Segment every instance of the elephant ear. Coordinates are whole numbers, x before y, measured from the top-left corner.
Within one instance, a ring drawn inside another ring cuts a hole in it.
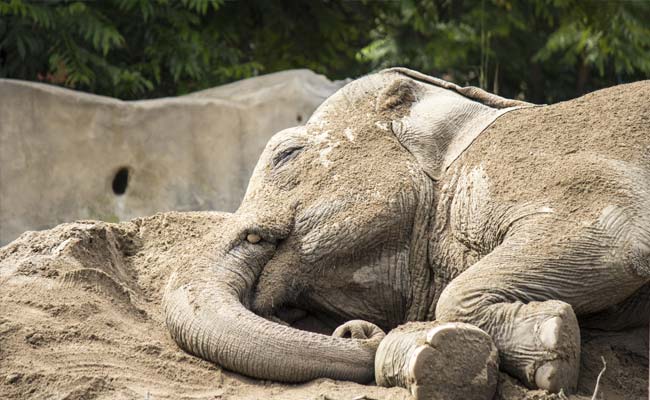
[[[392,116],[397,116],[391,123],[392,131],[400,142],[416,159],[428,176],[435,180],[439,180],[453,161],[457,159],[486,128],[501,115],[512,110],[533,105],[525,102],[503,98],[474,87],[462,87],[446,81],[403,68],[391,68],[379,74],[389,74],[391,78],[378,96],[376,106],[379,112],[387,112]]]

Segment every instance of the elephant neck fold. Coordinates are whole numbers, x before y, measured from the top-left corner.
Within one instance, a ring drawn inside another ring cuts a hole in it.
[[[435,195],[435,183],[423,175],[420,184],[419,200],[414,218],[414,222],[411,234],[411,244],[409,256],[410,294],[410,303],[404,321],[414,321],[431,320],[433,316],[431,304],[436,297],[435,266],[430,264],[430,253],[433,248],[432,240],[435,236],[435,210],[436,206]]]

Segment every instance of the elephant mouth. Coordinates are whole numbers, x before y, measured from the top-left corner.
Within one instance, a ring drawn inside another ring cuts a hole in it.
[[[273,262],[282,265],[294,265],[298,262],[293,252],[278,252],[277,248],[282,246],[283,240],[278,240],[275,244],[276,251],[258,272],[254,283],[251,287],[244,304],[251,311],[257,315],[269,321],[300,330],[330,336],[337,328],[349,320],[336,313],[335,309],[325,309],[303,291],[298,290],[298,293],[292,293],[294,285],[285,281],[283,276],[277,280],[277,275],[272,278],[264,277],[264,271],[269,269],[274,270]]]
[[[299,308],[288,304],[277,309],[269,320],[289,326],[295,329],[326,335],[331,335],[335,329],[345,321],[340,321],[324,313],[309,309]]]
[[[290,281],[293,277],[285,278],[286,273],[274,274],[276,265],[269,265],[276,260],[271,259],[264,264],[245,298],[244,304],[251,312],[269,321],[300,330],[330,336],[338,328],[352,320],[363,320],[377,325],[384,329],[392,325],[381,319],[376,317],[377,312],[366,315],[361,313],[367,303],[363,300],[359,303],[352,302],[354,313],[340,306],[347,299],[355,300],[354,296],[350,296],[342,290],[328,291],[329,287],[324,290],[309,289]],[[362,290],[368,291],[366,287],[359,286],[359,291],[354,290],[352,294],[357,294]],[[288,260],[280,255],[281,262],[294,261],[290,256]],[[337,269],[339,264],[335,264]]]

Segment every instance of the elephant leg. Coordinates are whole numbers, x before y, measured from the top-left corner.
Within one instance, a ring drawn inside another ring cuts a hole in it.
[[[580,358],[580,333],[576,316],[600,311],[627,298],[647,282],[649,277],[636,273],[646,268],[644,242],[616,241],[611,234],[602,228],[575,229],[569,234],[574,226],[563,226],[556,221],[553,227],[546,227],[537,233],[511,237],[488,255],[462,273],[445,288],[436,306],[436,320],[441,321],[459,321],[476,325],[491,335],[499,351],[501,368],[530,386],[557,392],[561,389],[568,391],[576,390]]]
[[[600,312],[580,318],[580,325],[583,327],[611,331],[616,331],[644,326],[648,326],[650,322],[650,284],[646,284],[625,300]]]
[[[440,323],[435,322],[414,322],[403,325],[391,331],[381,342],[375,357],[375,378],[378,385],[403,387],[409,390],[415,399],[446,400],[465,399],[488,400],[492,399],[496,390],[498,378],[498,352],[491,338],[487,333],[472,325],[463,323]]]

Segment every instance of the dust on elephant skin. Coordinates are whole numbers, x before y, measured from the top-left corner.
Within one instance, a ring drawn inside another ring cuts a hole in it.
[[[390,353],[396,363],[409,364],[394,374],[396,384],[407,386],[412,393],[430,393],[432,373],[446,374],[470,358],[453,359],[435,371],[418,366],[446,340],[460,350],[459,337],[475,338],[484,351],[487,376],[498,376],[495,398],[562,398],[531,387],[571,387],[579,366],[576,400],[591,394],[603,355],[609,364],[600,389],[610,399],[643,397],[647,386],[647,328],[630,328],[648,322],[645,302],[638,314],[648,276],[647,228],[650,161],[647,122],[650,88],[646,82],[616,87],[553,106],[509,109],[523,104],[425,79],[414,83],[418,73],[389,71],[339,93],[303,128],[281,132],[269,143],[254,173],[242,206],[235,214],[205,213],[169,213],[118,224],[79,221],[42,232],[29,232],[0,250],[0,300],[4,313],[0,321],[1,393],[5,398],[43,397],[66,392],[69,398],[153,397],[300,398],[324,395],[334,398],[363,394],[373,398],[408,398],[409,391],[321,379],[303,386],[259,382],[222,370],[219,366],[184,353],[180,348],[250,376],[297,382],[322,376],[362,381],[372,378],[374,353],[383,337],[376,325],[388,330],[409,321],[428,321],[423,334],[402,336],[398,327],[386,341],[414,351],[411,360]],[[449,95],[444,89],[485,101],[466,109],[478,120],[457,120],[474,135],[460,138],[447,131],[440,142],[430,129],[450,129],[444,110],[458,101],[437,101]],[[344,331],[351,337],[333,337],[289,327],[306,316],[324,332],[351,319],[367,320]],[[628,328],[618,333],[583,330],[578,338],[576,314],[586,326]],[[492,348],[498,348],[500,372],[496,372]],[[440,115],[423,112],[433,104]]]
[[[440,382],[456,379],[432,361],[444,346],[451,348],[470,336],[490,349],[492,341],[499,353],[499,368],[528,386],[556,393],[577,391],[581,352],[579,318],[602,321],[602,329],[612,329],[603,316],[616,307],[628,328],[648,324],[647,312],[634,313],[635,308],[649,309],[650,302],[638,292],[650,283],[650,172],[648,161],[649,134],[642,117],[648,114],[648,84],[640,83],[609,90],[630,90],[631,96],[609,101],[606,90],[571,102],[544,107],[502,98],[475,88],[465,88],[399,67],[354,80],[325,101],[304,126],[280,131],[269,141],[256,166],[241,205],[222,234],[208,263],[182,268],[172,276],[165,295],[166,321],[174,340],[188,352],[250,377],[298,383],[321,377],[366,382],[372,380],[406,386],[415,397],[460,398],[461,393],[447,392],[430,378],[438,373]],[[410,321],[431,321],[423,344],[412,352],[415,336],[394,340],[388,351],[381,351],[381,335],[367,335],[380,329],[388,331]],[[491,352],[484,351],[480,358],[448,357],[447,364],[469,371],[472,362],[484,365],[476,374],[496,375]],[[290,327],[295,321],[282,320],[289,310],[320,320],[333,337]],[[494,381],[466,375],[467,384],[483,387],[479,400],[493,397]],[[346,323],[352,337],[341,337],[333,327]],[[613,116],[602,124],[602,114]],[[387,380],[383,371],[397,376]]]

